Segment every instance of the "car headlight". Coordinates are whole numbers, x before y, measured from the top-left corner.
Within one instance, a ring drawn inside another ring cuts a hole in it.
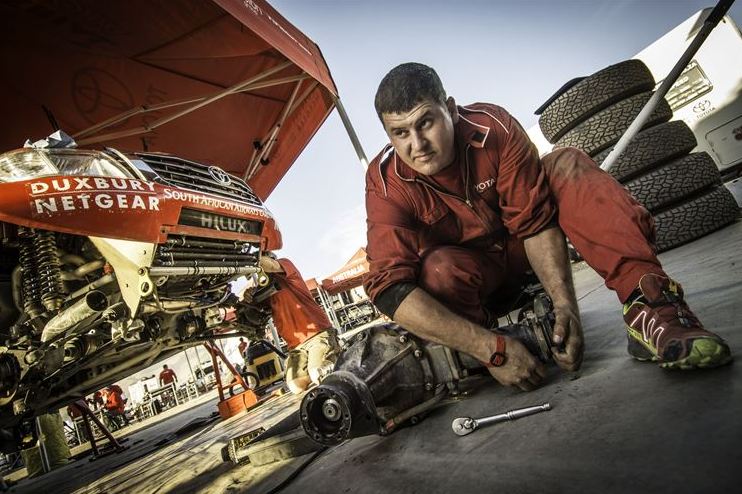
[[[118,178],[135,178],[134,174],[123,165],[105,153],[88,150],[66,149],[51,149],[47,150],[29,149],[20,149],[0,155],[0,182],[12,182],[52,175],[98,176]]]

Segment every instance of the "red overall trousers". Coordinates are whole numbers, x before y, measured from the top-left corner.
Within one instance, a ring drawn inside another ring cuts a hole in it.
[[[655,254],[654,243],[654,222],[648,211],[633,199],[623,186],[602,170],[584,154],[573,149],[558,149],[540,160],[547,178],[552,199],[558,210],[558,224],[589,265],[604,278],[607,287],[616,291],[623,303],[637,287],[640,279],[645,273],[654,273],[666,276]],[[522,241],[509,236],[504,249],[488,252],[471,250],[457,246],[441,246],[429,250],[423,259],[418,285],[455,312],[479,324],[490,323],[490,309],[506,298],[516,289],[529,267]]]

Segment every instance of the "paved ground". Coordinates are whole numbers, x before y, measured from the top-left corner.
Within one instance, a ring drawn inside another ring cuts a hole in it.
[[[587,344],[584,366],[579,373],[561,374],[553,367],[546,385],[527,394],[489,383],[472,397],[437,410],[418,426],[402,429],[385,438],[373,436],[349,441],[320,455],[280,492],[293,493],[355,493],[628,492],[721,492],[739,489],[742,460],[742,367],[739,362],[713,371],[673,372],[630,360],[625,351],[626,341],[617,300],[589,268],[582,267],[575,274]],[[262,467],[236,466],[222,462],[219,451],[229,438],[258,426],[272,424],[293,411],[299,400],[289,395],[271,402],[255,412],[212,424],[188,435],[176,436],[171,433],[192,419],[215,411],[215,403],[207,403],[160,426],[133,435],[131,451],[93,463],[78,462],[41,478],[20,483],[15,492],[138,493],[267,493],[310,456]],[[742,352],[742,221],[721,231],[660,256],[668,272],[684,284],[688,300],[707,326],[725,337],[740,360]],[[461,438],[451,432],[451,421],[458,416],[483,416],[547,401],[555,407],[551,412],[487,428]]]

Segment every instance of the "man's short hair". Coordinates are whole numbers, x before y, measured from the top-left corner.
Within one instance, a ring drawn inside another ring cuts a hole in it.
[[[375,96],[375,108],[380,121],[383,113],[403,113],[412,110],[415,105],[426,99],[445,105],[447,97],[441,81],[434,69],[423,64],[413,62],[409,62],[397,66],[387,73],[380,83]]]

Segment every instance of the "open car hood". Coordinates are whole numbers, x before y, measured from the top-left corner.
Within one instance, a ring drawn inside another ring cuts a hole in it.
[[[332,110],[337,91],[318,47],[263,0],[180,0],[176,2],[139,0],[66,0],[62,2],[20,1],[0,4],[0,53],[4,62],[0,90],[0,151],[20,147],[26,140],[43,138],[58,128],[73,136],[80,147],[115,147],[123,150],[167,152],[219,166],[245,179],[264,201]]]

